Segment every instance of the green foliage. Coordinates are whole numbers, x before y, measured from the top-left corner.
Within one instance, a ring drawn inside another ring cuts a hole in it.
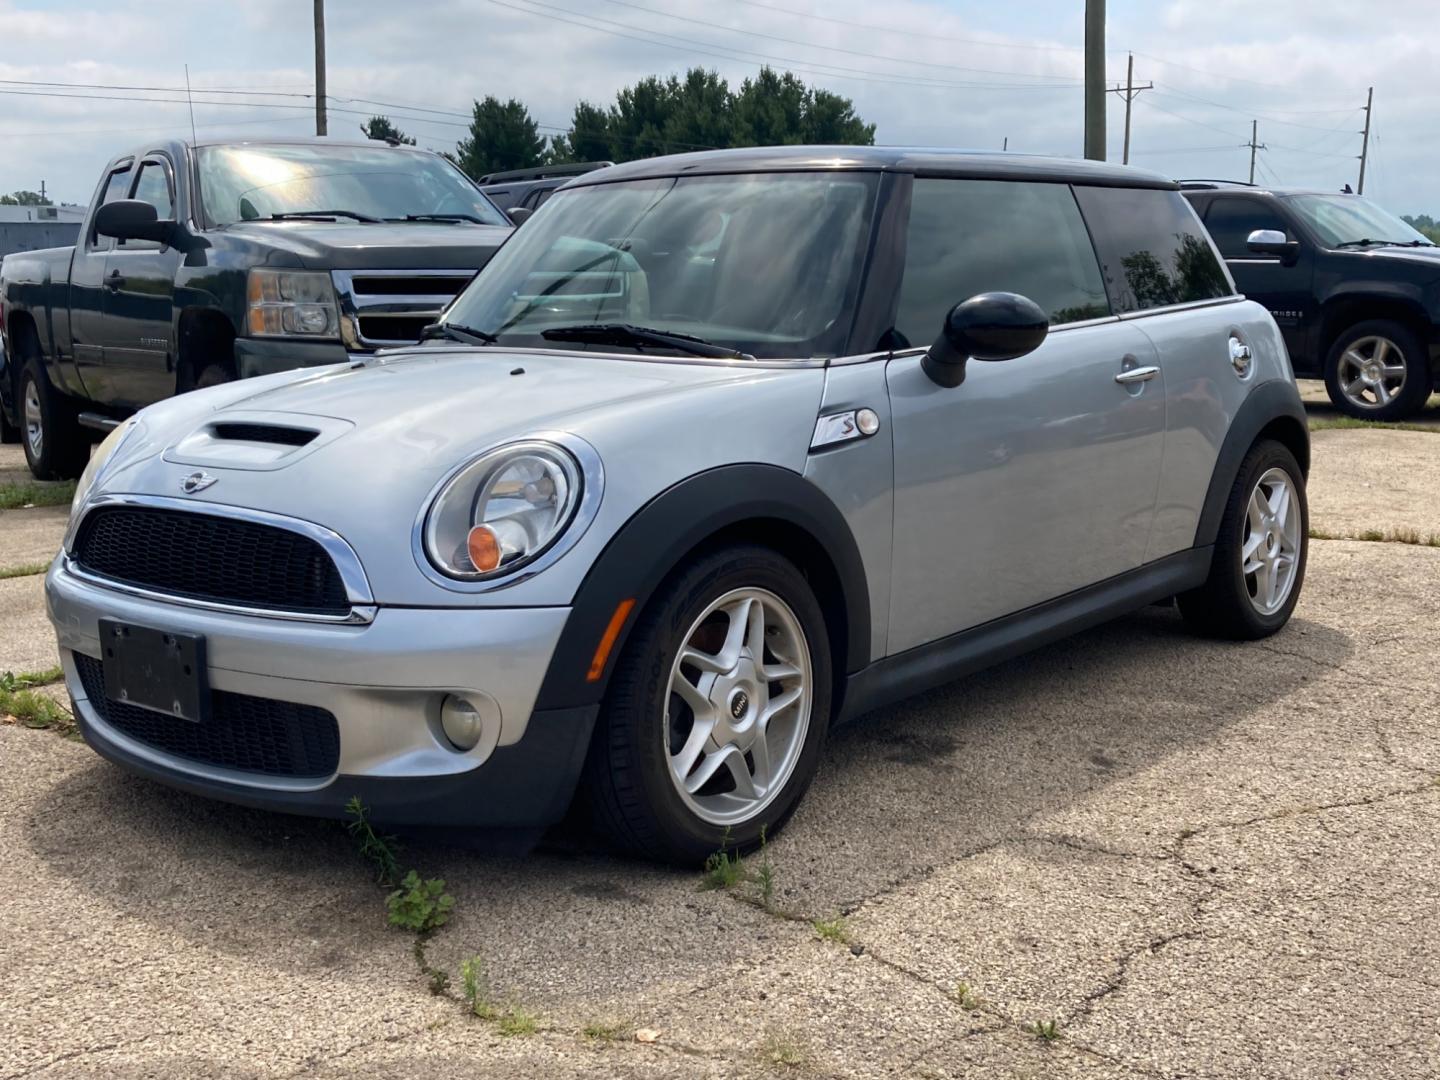
[[[538,1016],[519,1007],[512,1007],[499,1017],[496,1030],[501,1035],[507,1037],[516,1037],[532,1035],[538,1030]]]
[[[416,871],[410,870],[387,899],[388,920],[390,925],[420,934],[429,934],[445,924],[454,905],[454,898],[445,891],[445,881],[441,879],[422,880]]]
[[[633,1034],[633,1024],[627,1021],[605,1019],[588,1021],[582,1029],[582,1033],[585,1038],[595,1041],[615,1042],[628,1040]]]
[[[399,883],[400,877],[398,854],[399,849],[394,837],[379,835],[370,824],[367,810],[358,797],[352,797],[346,804],[346,813],[350,820],[346,824],[347,830],[356,842],[362,857],[375,868],[377,884],[387,888],[393,888]]]
[[[463,997],[471,1013],[477,1017],[487,1020],[494,1020],[499,1014],[492,1000],[480,957],[474,956],[462,962],[460,969]]]
[[[37,192],[26,190],[19,190],[10,194],[0,196],[0,205],[35,206],[43,206],[52,205],[51,201]]]
[[[38,562],[20,564],[0,569],[0,580],[28,576],[32,576],[43,573],[48,569],[49,563]]]
[[[22,508],[68,504],[72,501],[76,484],[72,481],[60,483],[38,483],[31,480],[0,485],[0,510],[10,510]]]
[[[1386,422],[1365,420],[1354,417],[1344,416],[1324,419],[1311,418],[1307,424],[1311,432],[1330,430],[1356,430],[1367,429],[1380,430],[1389,429],[1434,434],[1440,434],[1440,427],[1430,424],[1411,422]]]
[[[799,1068],[807,1063],[808,1056],[804,1048],[786,1033],[771,1031],[763,1039],[760,1051],[761,1060],[766,1064],[790,1069]]]
[[[984,1000],[966,983],[958,983],[953,991],[952,996],[961,1009],[968,1012],[976,1011],[984,1004]]]
[[[769,858],[766,831],[763,825],[760,833],[761,851],[761,858],[760,865],[755,875],[755,880],[759,887],[762,906],[768,910],[772,907],[774,895],[775,879],[775,870]]]
[[[35,692],[32,688],[53,683],[63,676],[59,666],[39,672],[15,674],[8,672],[0,674],[0,716],[13,717],[14,721],[27,728],[53,730],[67,736],[76,733],[75,722],[69,711],[47,696]]]
[[[387,117],[380,115],[370,117],[360,128],[365,137],[372,140],[398,143],[402,145],[416,145],[415,138],[407,135]]]
[[[1059,1039],[1061,1034],[1060,1021],[1056,1018],[1046,1020],[1037,1020],[1028,1025],[1028,1030],[1042,1041],[1051,1042]]]
[[[514,98],[503,103],[493,96],[487,96],[484,101],[474,101],[472,119],[467,138],[457,144],[455,160],[461,169],[474,179],[493,172],[538,166],[545,160],[546,140],[539,133],[537,124],[524,104]]]
[[[1440,222],[1435,221],[1429,214],[1413,215],[1401,215],[1401,219],[1434,243],[1440,244]]]
[[[823,940],[839,944],[847,944],[849,940],[849,929],[847,921],[842,917],[838,915],[830,919],[817,919],[813,921],[812,925],[819,937]]]
[[[16,674],[10,672],[0,673],[0,690],[12,692],[51,684],[60,680],[63,676],[63,669],[58,665],[40,671]]]

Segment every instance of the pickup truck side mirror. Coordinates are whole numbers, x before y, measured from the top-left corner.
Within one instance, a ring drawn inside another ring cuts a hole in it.
[[[1284,232],[1272,229],[1256,229],[1247,236],[1247,250],[1255,254],[1278,257],[1283,265],[1293,265],[1298,257],[1300,244],[1295,241],[1288,240]]]
[[[1049,320],[1045,312],[1030,299],[1014,293],[991,292],[976,295],[952,308],[947,315],[941,332],[922,360],[923,369],[932,380],[944,387],[957,387],[964,381],[966,364],[969,360],[1002,361],[1014,359],[1032,352],[1042,344],[1048,334]]]
[[[118,200],[102,205],[96,212],[95,229],[98,234],[124,240],[134,239],[170,243],[177,227],[175,220],[159,220],[154,205],[138,200]]]
[[[513,225],[518,227],[531,217],[534,212],[534,209],[523,207],[513,207],[506,212]]]

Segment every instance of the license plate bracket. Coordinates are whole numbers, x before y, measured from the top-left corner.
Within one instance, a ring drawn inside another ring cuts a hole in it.
[[[101,619],[99,625],[106,697],[113,702],[131,705],[195,723],[208,720],[209,693],[205,641],[204,636],[159,630],[110,619]]]

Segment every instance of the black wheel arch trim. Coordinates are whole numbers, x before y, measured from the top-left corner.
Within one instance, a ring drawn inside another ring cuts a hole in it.
[[[1273,380],[1259,385],[1247,396],[1230,424],[1215,464],[1197,527],[1194,543],[1197,548],[1215,544],[1227,499],[1246,455],[1264,431],[1277,421],[1284,426],[1287,445],[1294,449],[1303,474],[1308,475],[1310,463],[1310,445],[1307,418],[1297,387],[1288,380]]]
[[[586,573],[550,662],[536,702],[536,710],[583,707],[602,700],[615,663],[636,620],[663,581],[688,554],[727,530],[751,522],[774,521],[804,532],[828,558],[840,588],[845,616],[844,655],[833,658],[837,673],[855,672],[869,663],[870,621],[868,583],[860,550],[842,513],[825,493],[797,472],[774,465],[741,464],[718,467],[681,480],[649,501],[620,528]],[[598,645],[619,605],[628,598],[635,601],[610,651],[600,677],[592,682],[586,678]],[[818,596],[823,608],[835,597]]]

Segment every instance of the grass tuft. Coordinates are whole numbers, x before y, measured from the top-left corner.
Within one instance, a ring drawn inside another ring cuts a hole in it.
[[[492,1000],[487,979],[484,973],[483,962],[479,956],[473,956],[461,963],[460,971],[462,983],[462,993],[468,1008],[472,1015],[485,1020],[495,1020],[499,1015],[499,1011]]]
[[[1043,1041],[1050,1042],[1058,1040],[1061,1034],[1061,1028],[1059,1019],[1050,1019],[1046,1020],[1037,1020],[1030,1023],[1026,1029]]]
[[[812,926],[820,939],[838,944],[849,944],[849,929],[847,921],[844,917],[838,915],[830,919],[817,919],[812,922]]]
[[[706,858],[701,886],[701,890],[728,890],[747,879],[749,875],[738,852],[729,853],[729,828],[723,835],[721,849]]]
[[[40,562],[35,562],[16,565],[0,569],[0,580],[39,575],[45,573],[50,563]]]
[[[606,1019],[588,1021],[581,1030],[584,1037],[593,1041],[617,1042],[630,1040],[634,1033],[634,1026],[632,1022]]]
[[[984,999],[979,995],[967,983],[958,983],[951,994],[953,998],[962,1010],[972,1012],[979,1010],[984,1004]]]
[[[1310,539],[1321,540],[1348,540],[1364,542],[1393,543],[1440,548],[1440,534],[1432,533],[1427,535],[1412,527],[1393,527],[1385,529],[1365,529],[1354,535],[1347,535],[1317,528],[1310,528],[1309,533]]]
[[[21,481],[7,484],[0,484],[0,510],[10,510],[26,508],[69,504],[73,499],[75,488],[75,481],[69,481],[58,483],[41,483],[34,481]]]
[[[15,674],[8,672],[0,674],[0,716],[12,718],[14,722],[31,729],[50,730],[72,737],[78,730],[70,711],[44,694],[35,692],[34,688],[56,682],[62,677],[62,671],[58,666],[40,672]]]
[[[1365,429],[1410,431],[1434,434],[1440,434],[1440,427],[1412,422],[1389,422],[1369,421],[1351,417],[1335,417],[1337,418],[1310,419],[1308,425],[1311,432],[1330,430],[1350,430]]]
[[[498,1018],[496,1031],[502,1036],[509,1037],[521,1037],[535,1034],[538,1029],[538,1017],[534,1014],[517,1006],[513,1006]]]
[[[760,1054],[761,1060],[768,1065],[794,1069],[802,1067],[808,1062],[808,1055],[805,1049],[788,1034],[772,1031],[767,1033],[761,1045]]]

